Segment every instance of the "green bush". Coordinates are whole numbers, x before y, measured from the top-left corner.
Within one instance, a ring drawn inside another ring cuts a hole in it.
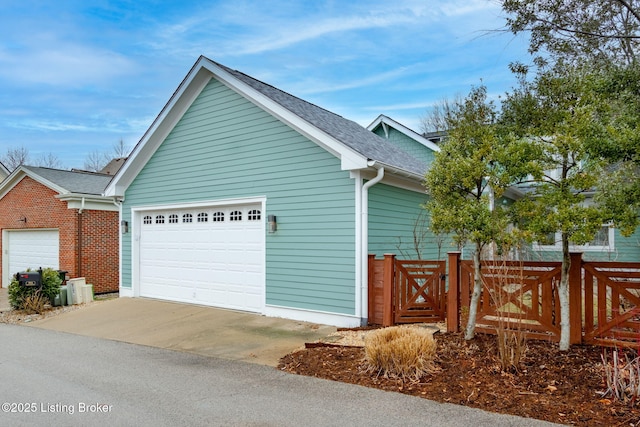
[[[50,268],[46,268],[42,270],[42,288],[21,286],[14,276],[8,288],[9,302],[14,309],[24,309],[28,296],[31,301],[36,292],[47,300],[52,301],[55,296],[60,293],[60,291],[62,280],[58,271]],[[31,271],[29,268],[27,271]]]

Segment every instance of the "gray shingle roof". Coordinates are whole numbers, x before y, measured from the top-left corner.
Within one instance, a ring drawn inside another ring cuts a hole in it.
[[[111,176],[87,172],[69,171],[39,167],[29,166],[22,167],[34,173],[71,193],[85,194],[90,195],[101,195],[106,187],[113,177]]]
[[[233,76],[274,101],[301,118],[367,158],[404,171],[423,176],[426,172],[427,165],[394,145],[358,124],[354,122],[253,78],[243,73],[212,61]]]

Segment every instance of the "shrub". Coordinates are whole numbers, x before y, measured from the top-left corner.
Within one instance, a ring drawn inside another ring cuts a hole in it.
[[[417,327],[390,327],[371,332],[365,339],[365,361],[369,371],[387,377],[403,379],[419,379],[425,375],[435,371],[434,359],[436,354],[436,344],[431,331]]]
[[[25,299],[31,296],[37,292],[43,299],[44,303],[53,299],[60,291],[62,280],[57,270],[47,268],[42,270],[42,288],[21,286],[14,276],[8,288],[9,302],[14,309],[25,309]]]

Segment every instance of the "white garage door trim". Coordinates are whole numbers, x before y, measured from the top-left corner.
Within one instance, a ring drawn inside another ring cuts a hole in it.
[[[132,208],[132,279],[134,296],[140,296],[263,313],[265,305],[265,213],[266,197],[258,197],[193,203],[148,206]],[[237,210],[243,213],[241,221],[230,221],[230,215]],[[226,221],[213,221],[213,215],[223,211]],[[184,214],[191,215],[192,223],[184,223]],[[201,213],[207,215],[207,221],[200,222],[198,217]],[[248,218],[249,211],[260,215]]]
[[[50,267],[55,269],[59,268],[59,229],[15,229],[13,230],[3,230],[2,237],[2,286],[7,287],[11,281],[11,276],[19,271],[23,271],[29,268],[36,269],[40,267]]]

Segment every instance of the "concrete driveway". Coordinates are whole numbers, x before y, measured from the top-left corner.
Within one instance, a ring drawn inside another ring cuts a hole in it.
[[[288,320],[229,310],[141,298],[119,298],[93,303],[83,308],[56,316],[25,324],[33,327],[186,352],[207,356],[236,360],[272,366],[277,366],[279,359],[289,353],[303,347],[305,342],[311,342],[327,336],[335,331],[335,327]]]

